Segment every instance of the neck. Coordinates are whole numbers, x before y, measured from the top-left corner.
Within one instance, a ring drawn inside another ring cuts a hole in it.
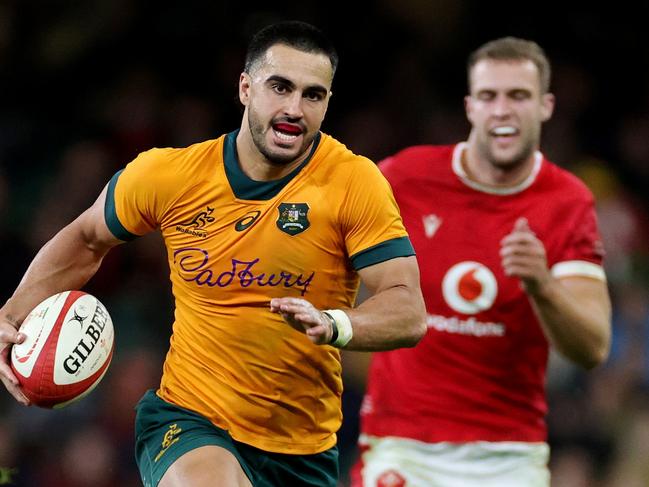
[[[534,169],[536,157],[534,150],[524,159],[507,164],[498,165],[484,157],[479,151],[475,142],[470,135],[465,149],[461,155],[461,160],[462,166],[468,178],[477,183],[488,186],[497,187],[511,187],[516,186],[524,182],[530,175]]]
[[[252,136],[246,122],[242,125],[236,140],[237,153],[240,166],[245,175],[253,180],[258,181],[267,181],[280,179],[290,173],[302,163],[308,157],[313,143],[301,154],[294,160],[284,164],[273,163],[266,158],[259,150],[253,140]]]

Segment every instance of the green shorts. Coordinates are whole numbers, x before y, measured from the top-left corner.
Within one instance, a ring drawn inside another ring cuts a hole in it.
[[[135,447],[136,461],[145,487],[156,487],[169,466],[182,455],[194,449],[208,445],[215,445],[226,449],[235,456],[254,487],[304,486],[323,487],[336,487],[338,478],[338,449],[334,447],[321,453],[309,455],[295,455],[267,452],[232,439],[228,432],[217,427],[204,417],[196,413],[167,402],[158,397],[153,390],[148,390],[136,407],[135,433],[136,437]]]

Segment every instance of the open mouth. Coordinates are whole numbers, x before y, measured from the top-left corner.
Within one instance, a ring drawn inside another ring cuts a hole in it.
[[[519,129],[513,126],[499,126],[491,129],[489,132],[490,135],[496,137],[511,137],[515,136],[519,134]]]
[[[303,132],[302,128],[299,125],[283,122],[272,124],[273,131],[277,138],[286,142],[290,142],[294,140],[300,136]]]

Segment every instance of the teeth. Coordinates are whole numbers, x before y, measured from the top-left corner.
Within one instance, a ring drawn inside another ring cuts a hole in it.
[[[297,135],[291,134],[287,134],[283,132],[277,131],[279,130],[273,130],[277,137],[285,141],[290,141],[294,140],[299,136]]]
[[[516,133],[517,131],[515,127],[509,126],[503,126],[499,127],[493,128],[491,132],[495,135],[512,135]]]

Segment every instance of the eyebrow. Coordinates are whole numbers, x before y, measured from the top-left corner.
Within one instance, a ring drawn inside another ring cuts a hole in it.
[[[267,78],[266,82],[270,82],[274,81],[279,82],[287,86],[292,89],[295,89],[296,87],[295,83],[288,79],[278,75],[272,75]],[[312,92],[319,93],[323,95],[326,95],[328,91],[324,86],[318,84],[314,85],[308,86],[302,91],[307,92]]]
[[[504,90],[504,93],[508,96],[512,94],[519,93],[532,94],[532,90],[527,88],[518,87]],[[494,88],[483,88],[475,92],[476,96],[482,94],[494,94],[501,90]]]

